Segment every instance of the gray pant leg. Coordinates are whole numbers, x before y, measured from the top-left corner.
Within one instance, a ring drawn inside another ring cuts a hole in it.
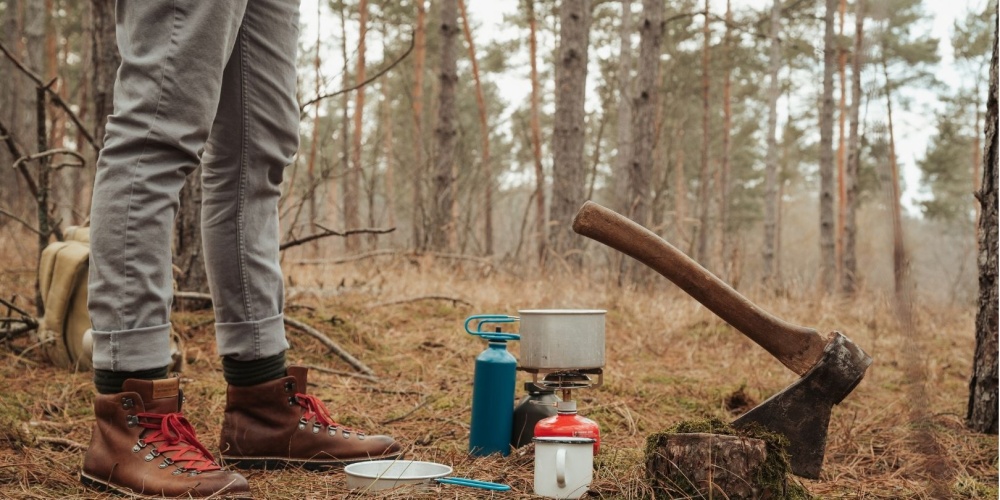
[[[283,281],[279,261],[278,203],[283,172],[298,148],[299,111],[296,99],[296,53],[298,37],[299,0],[251,0],[248,5],[233,53],[225,69],[219,106],[203,158],[202,229],[204,252],[216,316],[216,336],[220,355],[246,361],[275,355],[288,348],[283,323]]]
[[[169,365],[169,314],[172,297],[171,234],[178,203],[178,195],[186,175],[196,167],[218,106],[223,70],[234,45],[247,0],[118,0],[116,8],[116,31],[122,62],[115,87],[115,110],[108,123],[104,147],[98,161],[92,207],[89,309],[94,329],[94,367],[102,370],[133,371],[162,367]]]

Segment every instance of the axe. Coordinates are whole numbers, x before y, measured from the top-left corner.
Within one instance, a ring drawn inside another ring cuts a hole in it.
[[[799,380],[741,416],[732,423],[735,427],[743,427],[756,422],[769,430],[785,435],[789,442],[788,450],[792,473],[806,478],[817,479],[822,465],[832,406],[841,402],[859,383],[872,360],[863,350],[838,331],[824,337],[814,329],[788,323],[764,311],[682,252],[644,227],[609,209],[588,200],[573,220],[573,230],[577,233],[603,243],[636,259],[667,278],[714,313],[765,349],[787,367],[801,376]]]

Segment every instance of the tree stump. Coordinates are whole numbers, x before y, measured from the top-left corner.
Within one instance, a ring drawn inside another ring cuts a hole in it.
[[[769,471],[767,463],[768,453],[767,444],[761,439],[729,435],[702,433],[665,433],[655,437],[647,450],[646,461],[646,472],[657,498],[669,498],[699,496],[735,499],[770,499],[787,497],[785,471]]]

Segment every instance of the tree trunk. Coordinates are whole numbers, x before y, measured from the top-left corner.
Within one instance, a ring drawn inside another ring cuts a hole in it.
[[[981,187],[977,196],[981,205],[978,239],[979,297],[976,321],[976,345],[967,416],[967,425],[977,432],[998,434],[998,299],[998,196],[997,192],[998,174],[998,139],[997,135],[998,103],[997,99],[998,87],[998,35],[995,30],[985,125],[985,145],[983,153],[983,173]]]
[[[625,214],[630,213],[632,201],[629,195],[630,187],[627,181],[629,177],[629,163],[632,157],[632,121],[633,103],[631,87],[632,77],[632,52],[631,41],[632,29],[631,0],[622,0],[622,6],[623,10],[620,31],[620,43],[619,64],[617,80],[619,98],[617,113],[617,142],[616,173],[613,177],[616,205],[619,212]]]
[[[733,264],[730,253],[731,241],[729,227],[730,168],[732,116],[731,103],[731,76],[733,64],[731,52],[732,46],[731,27],[733,23],[732,17],[731,2],[726,0],[724,51],[725,74],[723,85],[723,111],[722,156],[719,175],[718,192],[719,222],[718,220],[720,266],[719,271],[723,279],[727,280],[730,275],[729,271]]]
[[[351,142],[350,119],[350,94],[346,92],[341,95],[341,129],[340,133],[341,145],[340,168],[339,175],[334,175],[333,179],[344,179],[350,169]],[[339,9],[342,41],[341,46],[341,53],[343,64],[342,69],[342,87],[347,88],[350,84],[350,79],[346,22],[347,15],[342,2]],[[337,209],[336,200],[332,196],[328,203],[330,215],[334,218],[330,223],[335,223],[341,210]],[[342,203],[346,203],[346,184],[341,191]],[[336,192],[336,187],[331,186],[329,191]],[[345,217],[344,225],[346,230],[347,221]],[[344,243],[346,247],[346,237]]]
[[[553,181],[551,215],[550,220],[554,223],[553,248],[558,255],[566,258],[573,265],[578,265],[581,261],[577,253],[567,254],[580,247],[581,239],[572,234],[571,221],[584,200],[586,169],[583,159],[585,132],[585,96],[591,15],[590,0],[563,0],[559,6],[560,30],[555,75],[556,83],[555,94],[556,104],[553,129]]]
[[[178,290],[208,293],[209,291],[202,247],[201,229],[201,203],[202,195],[201,174],[202,170],[200,166],[188,176],[180,193],[178,212],[175,222],[174,239],[174,263],[182,273],[174,275]]]
[[[709,187],[711,176],[709,166],[709,147],[710,139],[709,135],[710,121],[710,80],[709,76],[710,46],[711,39],[709,18],[710,14],[709,5],[709,0],[705,0],[704,13],[702,63],[702,134],[698,197],[699,209],[699,224],[697,230],[697,245],[695,254],[698,261],[708,267],[709,216],[711,196]]]
[[[534,0],[526,0],[530,34],[529,44],[530,50],[531,82],[531,138],[536,186],[534,197],[536,206],[535,213],[535,223],[538,247],[537,249],[539,265],[543,265],[548,247],[548,233],[546,221],[545,202],[545,179],[541,153],[541,139],[539,111],[540,88],[537,67],[537,50],[536,21],[534,11]]]
[[[687,182],[685,172],[685,161],[684,146],[685,124],[682,119],[677,130],[676,151],[674,165],[674,208],[676,224],[675,224],[679,246],[685,246],[690,243],[685,225],[687,224]]]
[[[309,198],[309,220],[311,225],[318,222],[316,210],[317,181],[315,177],[315,166],[319,143],[320,111],[321,106],[317,103],[313,107],[313,118],[311,138],[307,164],[307,189],[306,194]],[[321,92],[321,61],[320,52],[322,28],[321,2],[317,2],[316,16],[317,32],[314,59],[314,87],[315,95],[319,96]],[[315,257],[319,247],[319,240],[308,243],[311,255]]]
[[[457,0],[462,18],[463,30],[467,45],[471,62],[476,92],[476,97],[482,136],[481,166],[483,175],[483,189],[484,233],[485,255],[489,256],[494,253],[492,199],[494,187],[494,180],[492,170],[490,149],[489,130],[486,106],[475,49],[464,1]]]
[[[423,98],[424,68],[426,56],[426,10],[424,0],[416,0],[417,18],[415,30],[414,81],[412,102],[414,127],[414,174],[412,180],[412,204],[411,213],[412,235],[412,242],[414,250],[422,250],[424,246],[423,216],[424,212],[423,197],[423,184],[425,168],[423,132]]]
[[[345,229],[355,229],[360,227],[360,213],[359,196],[361,187],[363,118],[365,101],[365,90],[363,86],[356,90],[353,120],[353,127],[351,157],[351,163],[345,175],[344,204]],[[359,39],[355,79],[356,85],[361,86],[366,79],[365,62],[365,56],[368,13],[368,0],[360,0],[359,7]],[[345,238],[346,251],[351,252],[357,252],[360,246],[360,237],[356,235],[350,235]]]
[[[833,117],[834,108],[833,93],[833,76],[836,71],[837,59],[834,25],[834,16],[838,0],[825,0],[825,21],[823,86],[821,108],[819,123],[820,129],[819,159],[820,181],[820,276],[821,291],[828,293],[833,290],[835,271],[834,198]]]
[[[382,120],[386,128],[384,138],[385,173],[384,184],[386,203],[387,223],[388,227],[395,228],[397,224],[396,217],[395,166],[395,161],[393,137],[394,133],[394,120],[392,106],[392,99],[389,89],[389,79],[387,75],[381,78],[381,82],[383,113]],[[395,241],[395,232],[384,235],[391,246]],[[385,46],[383,46],[383,60],[387,60],[385,52]]]
[[[435,250],[450,250],[451,235],[456,229],[452,214],[453,196],[453,168],[456,133],[455,126],[455,95],[457,80],[457,74],[455,52],[455,38],[458,33],[457,20],[458,15],[457,0],[443,0],[440,8],[441,54],[439,78],[440,83],[439,94],[438,122],[435,131],[437,142],[434,181],[435,186],[432,225],[429,229],[431,248]]]
[[[786,498],[786,481],[784,477],[772,484],[767,484],[754,478],[767,459],[768,452],[766,444],[763,440],[738,436],[701,433],[680,433],[660,436],[646,456],[646,475],[652,485],[657,497],[674,498],[706,498],[753,499]]]
[[[891,96],[891,84],[887,71],[887,64],[884,57],[882,63],[885,80],[885,92],[887,109],[889,144],[890,189],[889,194],[890,198],[889,203],[891,211],[893,235],[893,264],[895,289],[897,296],[908,293],[907,286],[908,262],[905,248],[902,225],[900,199],[901,193],[894,137],[894,129]]]
[[[120,63],[120,56],[117,49],[114,12],[115,0],[92,0],[92,22],[93,72],[92,87],[94,106],[94,131],[93,136],[99,147],[103,145],[107,118],[113,111],[113,94],[117,70]]]
[[[847,92],[846,81],[846,67],[847,51],[837,43],[839,86],[838,123],[838,144],[836,160],[838,193],[837,202],[838,209],[836,221],[835,262],[836,276],[839,277],[843,275],[842,269],[843,255],[844,226],[846,217],[846,193],[845,138],[846,96]],[[838,41],[843,39],[847,0],[840,0],[839,7],[839,34]]]
[[[860,144],[859,129],[860,107],[862,96],[861,82],[863,58],[863,29],[865,13],[864,0],[857,0],[855,12],[855,35],[852,62],[852,96],[850,116],[848,148],[849,152],[845,175],[844,206],[844,231],[840,285],[843,293],[854,294],[857,289],[856,235],[857,231],[856,218],[858,199],[858,177],[860,162]]]
[[[627,172],[629,205],[627,215],[641,225],[648,226],[654,142],[655,144],[655,117],[658,106],[657,78],[660,62],[660,48],[662,43],[664,23],[663,18],[664,0],[643,0],[643,17],[640,24],[640,47],[639,62],[636,81],[637,87],[633,102],[634,113],[632,126],[634,143],[631,158]]]
[[[768,119],[766,136],[767,144],[765,167],[764,225],[763,252],[763,273],[762,280],[765,287],[775,287],[778,277],[775,267],[778,192],[778,156],[776,136],[777,118],[777,102],[781,91],[778,79],[781,62],[780,31],[781,0],[774,0],[771,11],[769,63],[768,112]]]

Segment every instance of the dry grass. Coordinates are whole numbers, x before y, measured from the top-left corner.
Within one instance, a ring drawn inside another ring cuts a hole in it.
[[[622,289],[585,278],[518,276],[485,268],[473,262],[438,264],[425,259],[382,258],[340,266],[290,266],[289,305],[289,313],[317,327],[376,370],[380,383],[312,371],[310,389],[328,402],[336,417],[346,424],[393,435],[409,446],[409,457],[451,464],[455,475],[510,484],[515,491],[495,496],[526,498],[532,495],[533,452],[527,447],[505,458],[472,459],[466,454],[473,359],[485,346],[462,331],[461,320],[473,313],[515,313],[520,308],[607,308],[607,363],[604,387],[578,394],[583,414],[601,423],[603,444],[590,497],[645,498],[652,494],[643,481],[642,454],[646,436],[683,420],[708,416],[732,419],[724,405],[726,396],[742,388],[758,402],[797,379],[776,360],[681,293],[659,280],[653,290]],[[828,498],[997,498],[997,437],[969,433],[963,426],[974,341],[972,308],[921,306],[916,313],[917,332],[899,332],[887,298],[869,292],[856,300],[823,299],[805,290],[792,291],[781,298],[751,294],[763,307],[793,322],[846,333],[876,359],[863,382],[834,412],[822,477],[817,481],[801,481],[812,494]],[[1,345],[3,387],[0,391],[0,498],[94,498],[76,479],[83,452],[38,439],[55,436],[86,444],[90,433],[93,392],[89,373],[69,373],[47,366],[32,350],[20,355]],[[189,364],[183,375],[187,414],[210,447],[215,447],[224,395],[220,362],[214,350],[210,311],[176,313],[175,323],[187,340]],[[349,496],[342,473],[254,472],[248,475],[257,498],[321,498]],[[339,359],[324,355],[322,346],[312,338],[290,330],[291,361],[349,370]],[[489,492],[442,485],[431,489],[404,489],[385,494],[382,498],[488,497]],[[31,274],[0,274],[0,288],[31,296]],[[423,295],[459,297],[475,306],[436,300],[369,308],[371,304]],[[21,339],[11,347],[23,350],[29,343]],[[925,380],[912,380],[911,373],[925,373]]]

